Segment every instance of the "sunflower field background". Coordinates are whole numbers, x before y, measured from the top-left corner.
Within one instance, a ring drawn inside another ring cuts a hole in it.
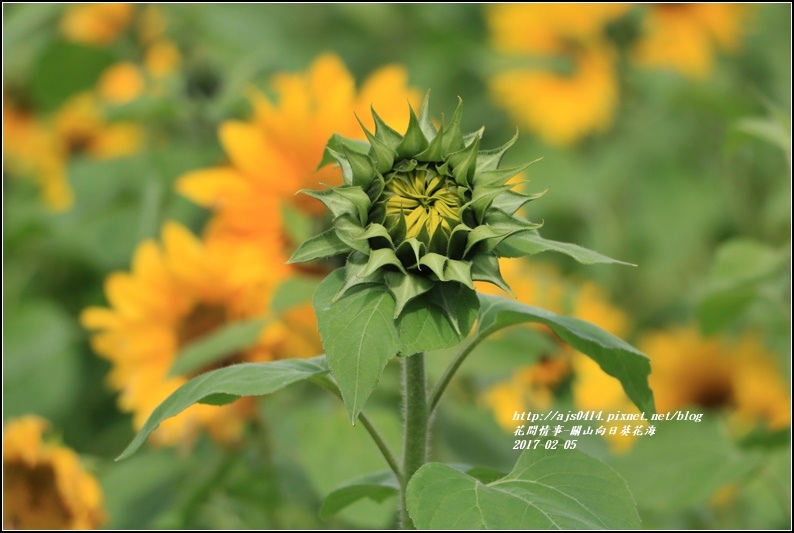
[[[786,4],[312,5],[5,4],[3,8],[3,421],[3,525],[12,528],[336,529],[394,527],[395,499],[389,491],[375,492],[334,514],[322,501],[345,481],[386,467],[361,426],[351,427],[341,402],[308,384],[223,406],[197,405],[162,424],[136,456],[114,462],[156,406],[187,379],[211,368],[242,362],[311,357],[323,353],[310,300],[317,283],[338,263],[285,264],[297,245],[329,223],[321,203],[296,191],[342,181],[338,167],[317,168],[332,133],[364,139],[356,117],[371,129],[370,106],[401,132],[429,90],[435,113],[451,117],[460,97],[465,105],[463,131],[486,130],[493,149],[520,132],[508,163],[540,159],[521,175],[529,192],[548,191],[524,210],[549,239],[575,243],[639,266],[583,265],[549,252],[501,263],[502,273],[519,301],[587,320],[631,342],[650,358],[657,412],[692,415],[681,421],[605,424],[604,434],[581,434],[576,448],[605,461],[627,481],[646,529],[790,528],[791,6]],[[543,329],[515,327],[481,345],[460,370],[434,422],[432,459],[508,471],[517,458],[515,412],[637,412],[616,381]],[[400,449],[399,371],[390,363],[366,411],[392,447]],[[453,353],[443,349],[427,356],[429,380],[438,379]]]

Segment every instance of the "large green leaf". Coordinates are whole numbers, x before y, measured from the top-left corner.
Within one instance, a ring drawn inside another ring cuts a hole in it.
[[[623,479],[607,465],[578,451],[537,449],[525,451],[509,475],[488,484],[449,466],[437,463],[425,464],[409,481],[407,492],[407,506],[412,519],[418,529],[634,529],[639,527],[640,521],[631,495]]]
[[[338,269],[323,280],[315,293],[313,302],[321,335],[328,359],[328,364],[337,382],[353,424],[377,384],[388,361],[400,351],[399,335],[393,317],[395,309],[395,299],[384,285],[366,284],[353,287],[340,299],[332,301],[344,283],[344,269]]]
[[[481,307],[477,337],[487,336],[498,330],[512,325],[529,322],[539,323],[548,326],[563,340],[598,363],[606,373],[618,379],[629,397],[641,411],[649,414],[655,412],[652,392],[648,385],[648,376],[651,370],[648,358],[631,345],[590,323],[576,318],[561,316],[546,310],[530,306],[501,297],[479,294]]]
[[[202,374],[181,386],[156,408],[131,442],[117,459],[123,459],[130,456],[143,444],[150,433],[164,420],[178,414],[190,406],[203,400],[221,395],[250,396],[269,394],[296,382],[304,380],[328,371],[324,355],[309,359],[293,359],[262,363],[246,363],[234,365]]]
[[[178,353],[175,361],[169,372],[170,376],[189,375],[194,372],[219,361],[240,350],[250,347],[255,342],[267,321],[264,317],[231,323],[216,331],[189,344]]]
[[[400,353],[407,355],[455,346],[465,339],[475,322],[479,305],[475,292],[458,283],[444,283],[436,286],[429,292],[410,301],[397,321],[401,343]]]
[[[323,502],[320,512],[320,517],[326,519],[352,504],[364,498],[368,498],[379,502],[399,492],[399,483],[392,471],[388,470],[359,477],[346,483],[329,494]]]
[[[543,238],[535,231],[524,231],[508,237],[496,247],[497,254],[502,257],[519,257],[535,254],[546,251],[554,251],[568,255],[583,264],[607,263],[614,263],[635,266],[633,264],[613,259],[597,252],[587,249],[575,244],[555,241]]]
[[[776,279],[789,277],[785,267],[788,250],[777,249],[756,241],[745,239],[734,239],[722,244],[717,251],[712,266],[700,295],[700,301],[698,305],[698,316],[701,327],[706,334],[718,331],[744,312],[754,302],[765,298],[764,287]],[[775,293],[774,289],[768,292]]]

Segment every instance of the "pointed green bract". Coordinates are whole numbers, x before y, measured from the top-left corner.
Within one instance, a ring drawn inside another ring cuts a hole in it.
[[[353,248],[341,240],[334,228],[332,228],[302,243],[290,259],[288,263],[298,263],[310,261],[344,253],[350,252]]]

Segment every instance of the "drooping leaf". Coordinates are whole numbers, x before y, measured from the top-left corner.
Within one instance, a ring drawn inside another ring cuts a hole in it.
[[[331,492],[325,499],[320,510],[320,517],[324,519],[329,518],[350,505],[364,498],[368,498],[380,502],[391,496],[395,495],[399,490],[399,483],[393,472],[389,470],[366,475],[350,481]]]
[[[270,394],[293,383],[304,380],[328,371],[325,356],[319,356],[309,359],[289,359],[263,363],[243,363],[204,373],[184,384],[158,406],[117,460],[123,459],[133,454],[145,441],[148,436],[164,420],[178,414],[190,406],[214,395],[225,394],[239,397]]]
[[[384,285],[368,284],[354,287],[338,300],[333,300],[344,283],[344,269],[337,269],[318,285],[313,302],[329,366],[337,382],[353,424],[378,382],[387,363],[400,349],[398,333],[393,318],[396,302]]]
[[[514,468],[507,476],[487,484],[449,466],[437,463],[429,463],[420,468],[407,485],[407,504],[410,516],[418,529],[478,529],[511,530],[534,529],[634,529],[639,527],[640,521],[631,495],[623,479],[607,465],[578,451],[534,449],[523,452]]]
[[[651,371],[650,362],[646,356],[624,341],[588,322],[572,317],[561,316],[546,310],[501,297],[479,294],[481,306],[478,324],[477,336],[487,336],[500,329],[513,325],[530,322],[543,324],[549,327],[563,340],[598,363],[605,372],[619,380],[628,396],[640,410],[649,415],[654,412],[653,394],[648,384],[648,376]]]
[[[308,240],[303,242],[293,254],[287,263],[298,263],[310,261],[343,253],[351,252],[352,248],[338,237],[333,228],[323,232]]]
[[[554,251],[568,255],[583,264],[607,263],[614,263],[635,266],[634,264],[613,259],[594,251],[587,249],[575,244],[554,241],[543,238],[535,231],[524,231],[511,236],[500,243],[496,248],[497,254],[501,257],[521,257],[547,251]]]

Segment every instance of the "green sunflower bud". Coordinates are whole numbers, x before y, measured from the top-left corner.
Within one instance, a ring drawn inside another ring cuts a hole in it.
[[[413,299],[430,294],[425,303],[441,308],[458,335],[467,335],[470,323],[464,332],[447,295],[464,291],[473,295],[473,281],[490,282],[510,292],[499,271],[500,241],[515,233],[533,230],[541,226],[515,215],[520,207],[543,194],[526,195],[513,190],[515,184],[507,182],[529,165],[500,170],[500,161],[516,138],[496,150],[479,151],[482,130],[464,136],[460,128],[462,104],[458,105],[450,123],[436,128],[430,120],[427,97],[418,116],[411,109],[408,130],[402,135],[393,130],[372,110],[376,130],[374,134],[361,125],[369,142],[363,143],[335,136],[329,141],[322,165],[335,160],[343,171],[344,185],[322,191],[301,191],[322,201],[333,214],[333,228],[303,243],[289,262],[301,262],[343,253],[348,253],[344,281],[332,301],[338,301],[354,287],[364,284],[379,284],[386,287],[395,300],[394,319],[398,319]]]

